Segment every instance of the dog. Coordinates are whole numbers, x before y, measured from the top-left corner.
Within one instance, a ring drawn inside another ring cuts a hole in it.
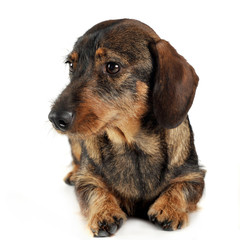
[[[82,213],[86,218],[90,229],[95,237],[112,236],[130,216],[140,217],[149,220],[164,230],[176,230],[185,227],[188,223],[188,213],[195,211],[204,189],[205,170],[199,166],[198,159],[194,144],[194,137],[187,113],[192,104],[199,79],[192,66],[166,41],[162,39],[148,26],[136,20],[126,19],[104,21],[94,26],[78,39],[66,60],[69,65],[70,82],[55,101],[49,114],[49,119],[57,131],[68,136],[73,159],[73,169],[65,178],[66,183],[75,186],[75,190]]]

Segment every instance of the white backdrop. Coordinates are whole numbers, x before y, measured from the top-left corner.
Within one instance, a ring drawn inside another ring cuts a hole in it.
[[[168,40],[193,66],[200,78],[200,82],[194,103],[189,113],[195,136],[196,146],[201,163],[207,170],[205,194],[201,202],[199,212],[192,214],[189,226],[182,230],[174,232],[165,232],[156,228],[150,223],[137,219],[130,219],[112,239],[195,239],[229,237],[234,240],[240,238],[240,159],[239,154],[240,142],[239,113],[240,95],[239,90],[240,46],[239,25],[240,21],[238,1],[154,1],[150,0],[146,1],[79,1],[10,1],[0,2],[0,67],[0,139],[1,143],[0,160],[0,239],[91,239],[85,220],[81,217],[78,205],[72,188],[64,184],[62,180],[68,171],[71,159],[69,146],[66,138],[55,133],[48,121],[47,116],[52,102],[68,82],[68,68],[62,63],[78,37],[95,24],[104,20],[122,18],[135,18],[148,24],[164,39]]]

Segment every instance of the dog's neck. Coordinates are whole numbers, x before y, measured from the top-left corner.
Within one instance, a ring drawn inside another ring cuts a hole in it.
[[[160,140],[159,136],[160,132],[159,128],[157,127],[153,127],[153,123],[149,123],[150,124],[152,128],[151,129],[149,128],[147,123],[143,124],[142,120],[136,119],[134,118],[128,119],[127,118],[119,124],[116,124],[116,126],[111,128],[106,129],[106,133],[109,139],[113,144],[126,146],[127,144],[130,148],[134,146],[139,148],[143,150],[145,153],[149,154],[153,154],[159,150]]]
[[[141,129],[141,125],[140,122],[133,118],[132,119],[128,119],[122,120],[122,121],[115,124],[116,125],[105,130],[109,138],[113,143],[120,144],[130,144],[135,141],[134,140],[135,137]]]
[[[100,134],[92,136],[84,140],[86,147],[87,145],[88,152],[96,157],[98,154],[94,154],[98,148],[97,139],[107,137],[111,143],[112,147],[116,147],[121,149],[125,149],[125,147],[132,149],[136,149],[141,150],[146,154],[152,155],[159,155],[159,149],[161,145],[161,139],[165,134],[165,130],[160,128],[157,123],[151,112],[146,114],[146,115],[141,118],[135,117],[127,117],[120,119],[122,120],[116,121],[110,125],[103,131]]]

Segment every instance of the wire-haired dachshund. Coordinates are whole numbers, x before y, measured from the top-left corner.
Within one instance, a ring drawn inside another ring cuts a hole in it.
[[[198,82],[198,77],[193,68],[168,42],[162,39],[148,26],[136,20],[123,19],[106,21],[98,24],[93,27],[77,40],[72,51],[67,57],[66,62],[69,66],[70,82],[57,99],[52,107],[49,118],[56,130],[67,135],[70,143],[73,159],[73,170],[65,177],[65,182],[75,186],[76,194],[83,214],[87,219],[88,225],[94,236],[109,236],[114,234],[126,220],[128,215],[146,218],[164,230],[175,230],[186,226],[188,222],[188,213],[195,211],[203,192],[205,171],[200,168],[194,144],[193,132],[187,114],[192,104]]]

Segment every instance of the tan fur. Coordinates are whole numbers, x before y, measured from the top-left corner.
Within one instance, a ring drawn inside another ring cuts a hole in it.
[[[124,134],[119,128],[115,127],[108,129],[106,129],[106,131],[110,140],[115,143],[118,144],[125,144],[123,143],[127,142],[127,140]]]
[[[118,130],[120,135],[118,135],[119,137],[122,133],[123,139],[121,136],[120,139],[122,139],[129,144],[133,141],[134,137],[137,133],[139,131],[140,125],[140,121],[134,118],[128,117],[127,118],[117,121],[116,126]],[[118,142],[119,140],[116,141],[116,138],[111,140]],[[110,137],[112,137],[112,134],[110,134]],[[110,130],[106,131],[109,132],[109,131]],[[114,136],[117,137],[117,135]]]
[[[182,183],[176,183],[158,198],[150,208],[148,212],[149,217],[150,216],[155,216],[158,222],[162,223],[167,220],[172,222],[172,230],[176,230],[178,227],[180,223],[182,228],[183,227],[187,225],[188,221],[188,214],[187,216],[188,205],[185,198],[182,190],[184,184]]]
[[[88,173],[88,169],[83,168],[82,170],[81,168],[81,174],[78,174],[75,179],[77,185],[76,188],[77,197],[80,197],[82,193],[84,193],[86,186],[96,186],[99,188],[106,189],[106,186],[100,178],[101,177],[93,176],[89,171]],[[79,201],[81,208],[82,214],[87,217],[89,214],[89,207],[85,205],[85,202],[81,201]],[[86,202],[89,202],[91,198],[94,193],[94,190],[93,189],[87,196]]]
[[[89,227],[96,236],[98,235],[99,227],[99,223],[106,222],[110,225],[111,224],[115,222],[115,218],[119,219],[123,219],[123,221],[126,221],[126,215],[121,209],[119,206],[115,197],[104,189],[98,188],[99,189],[95,189],[94,193],[92,195],[89,204],[90,202],[90,209],[88,217],[89,220],[88,225]]]
[[[136,83],[136,88],[139,96],[142,97],[146,98],[147,96],[148,91],[148,87],[144,82],[138,81]]]
[[[77,61],[78,59],[78,53],[77,52],[73,52],[70,54],[70,58],[74,61]]]
[[[80,133],[82,138],[87,138],[93,135],[100,133],[103,129],[107,127],[107,123],[111,123],[111,121],[115,119],[116,115],[116,112],[111,107],[107,105],[101,100],[95,96],[93,94],[88,88],[86,88],[83,94],[82,93],[84,102],[80,104],[79,108],[81,109],[76,113],[76,120],[72,129],[72,132],[78,132]]]
[[[166,132],[166,141],[168,145],[168,153],[170,161],[171,161],[170,165],[174,167],[182,165],[184,162],[189,153],[190,136],[190,132],[188,124],[188,120],[186,119],[185,121],[176,128],[172,129],[167,129]]]
[[[121,219],[125,222],[127,218],[126,215],[119,206],[119,201],[109,192],[107,187],[102,181],[99,177],[94,176],[88,173],[77,175],[76,182],[78,183],[77,194],[81,195],[84,190],[85,192],[84,185],[90,185],[95,186],[88,195],[88,199],[85,200],[88,202],[88,206],[85,206],[80,200],[80,205],[82,204],[81,208],[83,215],[87,217],[88,221],[88,225],[96,237],[98,234],[99,228],[99,224],[105,222],[109,224],[114,223],[116,219]]]
[[[193,172],[183,176],[180,176],[171,180],[171,184],[179,182],[198,182],[202,183],[204,182],[204,178],[205,172],[203,169],[201,172]]]
[[[103,55],[104,55],[105,52],[103,48],[98,48],[96,51],[96,56],[101,57]]]
[[[71,137],[70,139],[71,149],[72,153],[76,160],[80,163],[81,151],[81,147],[79,139],[74,137]]]
[[[77,52],[72,52],[69,56],[70,61],[72,61],[73,65],[73,69],[76,69],[78,60],[79,57]]]
[[[117,52],[111,50],[103,47],[101,47],[97,49],[95,53],[96,59],[96,65],[101,65],[103,63],[107,63],[105,62],[111,61],[111,59],[117,58],[121,57],[121,59],[123,63],[124,64],[128,64],[130,63],[126,60],[128,59],[123,58],[118,54],[117,53]]]
[[[65,176],[64,181],[69,184],[75,183],[76,179],[76,173],[77,173],[80,166],[75,164],[74,162],[72,163],[73,167],[72,171],[71,171]]]
[[[142,115],[147,111],[146,98],[147,98],[148,88],[146,84],[142,82],[138,81],[137,80],[136,87],[137,91],[138,95],[137,94],[138,99],[137,102],[128,103],[129,107],[128,116],[124,115],[125,113],[116,121],[113,128],[108,128],[107,131],[109,138],[115,143],[121,143],[128,142],[126,143],[130,144],[133,142],[135,137],[138,132],[140,132],[140,124],[141,124],[139,120]]]

